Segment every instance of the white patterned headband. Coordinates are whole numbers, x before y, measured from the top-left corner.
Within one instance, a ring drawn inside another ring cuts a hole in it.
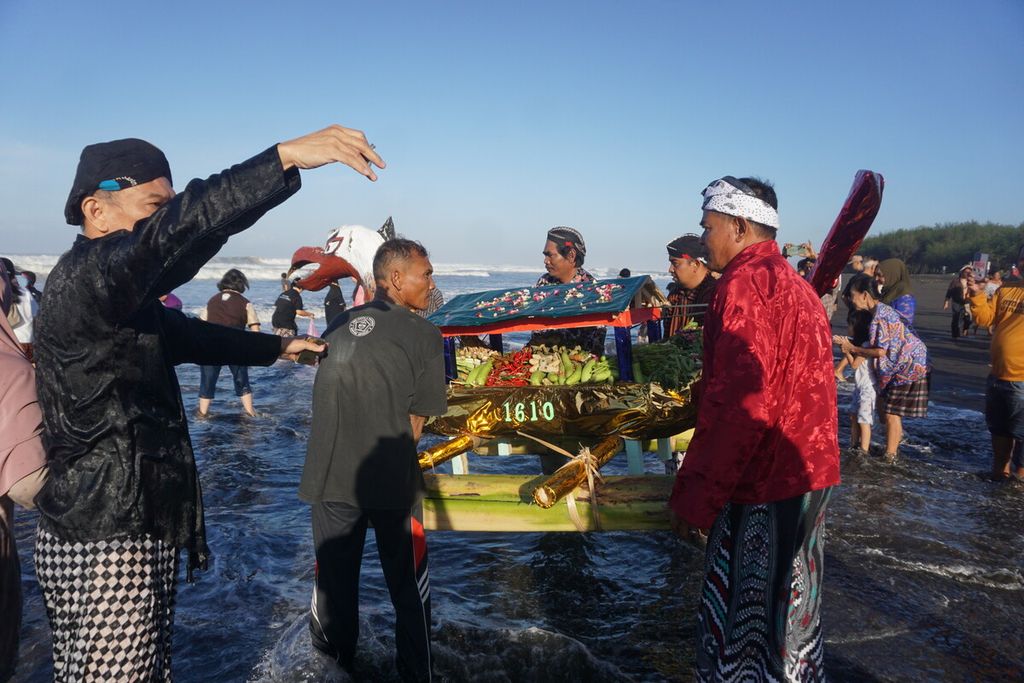
[[[738,187],[735,183],[741,184],[729,175],[721,179],[713,181],[702,193],[704,200],[701,210],[708,210],[747,219],[775,229],[779,229],[779,219],[777,210],[763,200]]]

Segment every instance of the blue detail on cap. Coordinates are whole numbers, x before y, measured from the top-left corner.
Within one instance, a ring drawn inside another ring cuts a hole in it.
[[[103,180],[98,185],[98,189],[108,191],[120,191],[122,188],[118,181],[114,180]]]

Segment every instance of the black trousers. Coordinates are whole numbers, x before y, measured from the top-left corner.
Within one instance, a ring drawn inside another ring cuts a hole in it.
[[[317,566],[311,613],[310,628],[314,647],[334,658],[348,671],[352,671],[359,630],[358,607],[360,570],[368,523],[373,524],[381,565],[396,613],[396,642],[398,670],[404,680],[429,681],[431,676],[429,579],[427,569],[427,551],[420,504],[410,510],[366,510],[340,503],[323,502],[312,505],[312,524]]]
[[[971,320],[964,305],[960,304],[952,303],[951,308],[952,313],[951,328],[952,339],[956,339],[967,332],[971,324]]]

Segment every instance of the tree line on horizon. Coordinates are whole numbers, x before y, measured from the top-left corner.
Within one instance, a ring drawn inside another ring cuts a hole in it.
[[[1006,270],[1015,262],[1018,250],[1024,242],[1024,221],[1018,226],[971,221],[900,229],[867,237],[857,253],[881,259],[898,258],[904,261],[911,273],[932,273],[951,272],[972,261],[976,253],[988,253],[992,270]]]

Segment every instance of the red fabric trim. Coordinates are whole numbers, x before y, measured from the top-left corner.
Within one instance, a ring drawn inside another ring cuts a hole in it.
[[[570,318],[551,318],[539,317],[498,322],[476,326],[442,326],[440,329],[444,337],[552,329],[563,329],[600,326],[625,327],[661,318],[662,312],[660,308],[628,309],[618,314],[610,313],[599,313],[574,316]]]
[[[418,573],[427,550],[426,545],[425,532],[423,527],[419,520],[415,517],[411,517],[411,531],[413,544],[415,565]]]

